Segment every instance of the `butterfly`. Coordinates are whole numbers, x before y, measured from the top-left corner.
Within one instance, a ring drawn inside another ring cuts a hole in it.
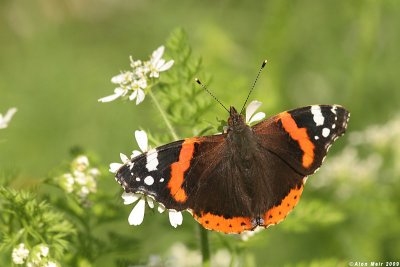
[[[276,224],[283,220],[297,204],[301,196],[307,177],[317,171],[334,141],[345,133],[350,115],[346,109],[339,105],[313,105],[282,112],[266,119],[252,126],[248,125],[242,113],[243,109],[239,112],[233,107],[229,108],[228,128],[222,134],[187,138],[157,147],[133,158],[118,169],[115,177],[126,193],[139,193],[149,196],[169,210],[182,211],[187,210],[206,229],[227,233],[238,233]],[[261,70],[266,65],[264,61],[245,103],[254,87]],[[202,85],[205,90],[215,97]]]

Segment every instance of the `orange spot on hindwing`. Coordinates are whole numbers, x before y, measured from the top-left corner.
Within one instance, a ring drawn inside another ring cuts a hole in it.
[[[301,186],[297,188],[291,189],[289,193],[282,201],[279,205],[273,207],[265,213],[264,218],[264,222],[265,226],[271,225],[272,224],[276,224],[283,220],[287,215],[297,204],[301,196],[303,189],[303,185],[301,185]]]
[[[170,190],[171,195],[175,201],[182,203],[187,200],[187,195],[185,191],[182,187],[184,180],[184,175],[190,166],[190,162],[193,157],[195,145],[196,142],[198,142],[197,138],[189,138],[185,139],[182,145],[178,161],[173,163],[171,166],[171,177],[168,183],[168,187]]]
[[[311,141],[307,133],[307,128],[299,128],[296,123],[292,116],[288,112],[284,112],[279,114],[277,120],[281,120],[282,125],[284,129],[289,135],[293,140],[297,141],[299,145],[301,150],[303,151],[302,164],[305,168],[309,168],[312,164],[314,160],[314,150],[315,146]]]
[[[218,231],[226,233],[239,233],[253,228],[251,221],[251,218],[247,217],[239,217],[225,218],[222,216],[212,214],[208,212],[206,213],[202,213],[200,216],[194,215],[194,218],[206,229]]]

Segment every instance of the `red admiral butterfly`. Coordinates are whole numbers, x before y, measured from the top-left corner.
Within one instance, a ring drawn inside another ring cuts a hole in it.
[[[207,229],[228,233],[240,233],[246,230],[252,230],[259,226],[267,227],[283,220],[299,201],[307,177],[315,172],[321,165],[332,143],[345,132],[349,118],[349,111],[338,105],[314,105],[283,112],[262,121],[251,127],[247,125],[243,116],[234,107],[230,107],[227,131],[222,134],[188,138],[161,146],[136,157],[119,169],[116,174],[116,179],[123,187],[125,192],[140,193],[151,196],[168,209],[173,209],[177,211],[188,210],[199,223]]]

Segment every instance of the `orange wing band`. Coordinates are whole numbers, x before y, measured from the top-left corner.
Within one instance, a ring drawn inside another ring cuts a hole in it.
[[[170,189],[171,195],[177,202],[184,203],[187,199],[187,195],[185,191],[182,187],[184,180],[184,174],[190,166],[190,162],[193,157],[194,152],[195,144],[199,140],[196,138],[189,138],[184,140],[179,156],[179,160],[171,165],[171,177],[168,183],[168,188]]]
[[[291,190],[287,196],[282,200],[281,204],[272,208],[265,213],[264,218],[264,222],[265,226],[276,224],[277,224],[284,219],[288,214],[297,204],[301,196],[303,189],[303,184],[301,187],[292,189]]]
[[[297,141],[302,151],[303,151],[302,164],[305,168],[309,168],[312,164],[314,160],[314,149],[315,147],[308,136],[306,128],[298,128],[297,124],[291,115],[287,111],[279,114],[277,120],[281,120],[284,130],[289,134],[291,138]]]
[[[247,217],[235,217],[227,219],[222,216],[216,215],[210,213],[206,213],[199,216],[194,216],[195,219],[206,229],[218,231],[226,233],[240,233],[246,230],[252,229],[251,218]]]

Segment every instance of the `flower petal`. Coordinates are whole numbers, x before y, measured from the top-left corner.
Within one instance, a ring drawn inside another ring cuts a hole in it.
[[[157,209],[159,213],[163,213],[165,211],[165,207],[161,204],[160,203]]]
[[[146,132],[142,130],[136,130],[135,133],[135,137],[138,145],[140,149],[144,152],[146,152],[148,148],[148,140]]]
[[[125,73],[121,73],[121,74],[114,76],[111,78],[111,82],[115,84],[120,84],[124,82],[126,75]]]
[[[146,197],[146,198],[148,205],[151,209],[154,208],[154,202],[152,198],[147,196]]]
[[[121,166],[123,166],[123,164],[119,163],[111,163],[109,166],[109,171],[112,173],[116,173]]]
[[[137,150],[134,150],[131,155],[131,159],[132,159],[142,154],[143,153]]]
[[[266,115],[264,112],[259,112],[255,114],[255,115],[251,117],[249,122],[247,123],[250,124],[257,121],[264,119]]]
[[[112,95],[111,95],[104,97],[100,99],[98,99],[98,102],[104,102],[102,103],[109,102],[110,102],[116,99],[122,95],[118,94],[114,94]]]
[[[171,60],[169,61],[162,66],[157,70],[160,72],[165,71],[171,68],[174,63],[174,60]]]
[[[12,118],[13,116],[17,111],[17,108],[13,107],[14,108],[10,108],[4,116],[3,119],[7,124]]]
[[[114,94],[112,95],[107,96],[102,98],[97,101],[101,102],[110,102],[125,94],[126,90],[123,89],[118,87],[114,89]]]
[[[121,153],[120,154],[120,158],[123,163],[125,163],[131,160],[129,160],[129,159],[125,154]]]
[[[143,222],[145,210],[145,199],[143,198],[141,198],[136,205],[132,210],[128,218],[128,221],[130,225],[135,225],[135,226],[139,225]]]
[[[140,104],[144,99],[145,98],[145,94],[143,90],[139,89],[137,89],[137,93],[138,91],[136,101],[136,105]]]
[[[183,218],[182,213],[177,211],[171,210],[169,212],[169,218],[171,225],[175,228],[179,225],[181,225],[183,220]]]
[[[152,62],[154,63],[158,61],[159,61],[162,56],[164,52],[164,46],[161,46],[155,50],[152,54],[151,59]]]
[[[129,193],[123,192],[122,196],[121,196],[124,200],[124,204],[127,205],[131,204],[135,202],[144,195],[140,194],[134,193]]]
[[[246,121],[247,123],[251,120],[250,119],[254,113],[262,104],[261,102],[254,100],[256,101],[253,101],[247,106],[246,111]]]
[[[131,100],[131,101],[135,99],[137,96],[137,90],[134,90],[132,94],[129,96],[129,100]]]

